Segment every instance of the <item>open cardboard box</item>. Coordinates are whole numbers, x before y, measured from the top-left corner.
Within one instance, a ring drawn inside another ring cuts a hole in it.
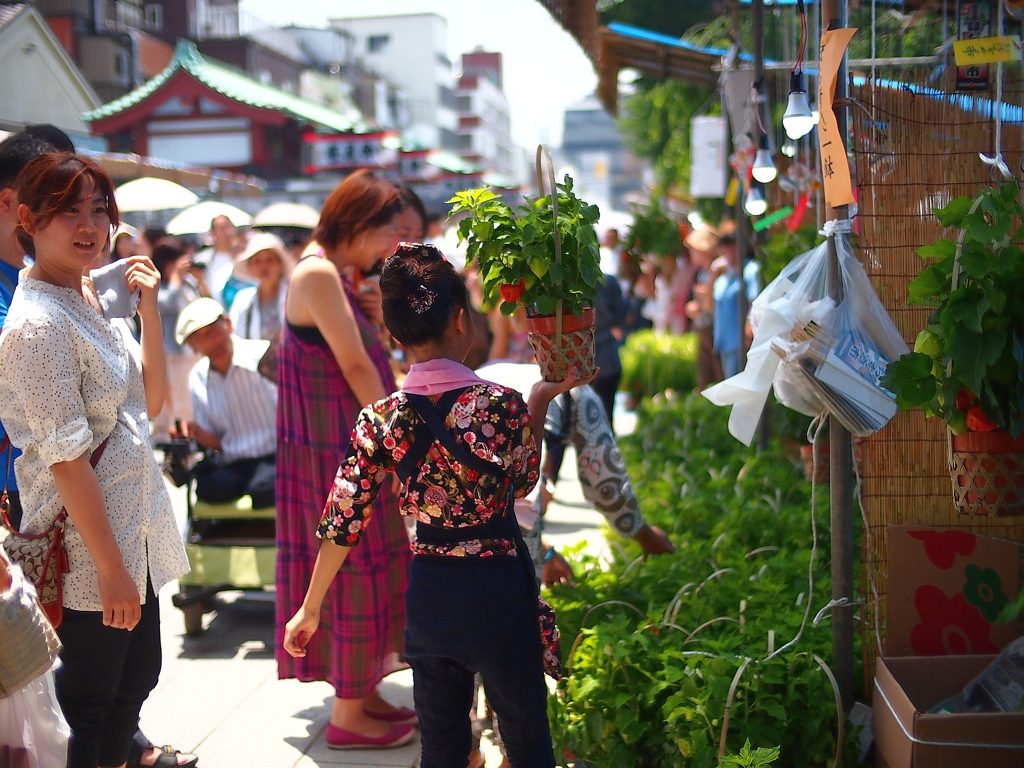
[[[872,726],[876,749],[876,766],[883,768],[987,768],[1024,767],[1024,713],[923,714],[931,707],[956,693],[995,659],[993,655],[878,658],[876,671]]]

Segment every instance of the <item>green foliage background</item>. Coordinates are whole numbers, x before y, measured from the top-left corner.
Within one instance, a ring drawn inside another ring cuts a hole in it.
[[[732,707],[726,752],[738,753],[748,738],[752,747],[782,747],[778,765],[799,768],[832,764],[836,748],[836,706],[831,684],[811,654],[830,660],[831,630],[827,619],[814,629],[809,622],[801,642],[765,664],[770,629],[777,649],[796,635],[806,608],[811,545],[811,486],[775,439],[764,454],[741,446],[727,432],[728,413],[696,395],[660,396],[641,405],[637,431],[620,442],[646,520],[671,533],[677,552],[641,560],[639,546],[608,533],[615,559],[607,571],[585,555],[574,556],[577,585],[556,585],[548,597],[557,610],[568,673],[548,703],[559,759],[606,768],[710,768],[715,765],[729,687],[744,658],[754,659],[743,672]],[[818,547],[811,615],[829,600],[828,489],[818,488]],[[856,738],[848,731],[843,747],[844,764],[856,765]]]
[[[622,368],[621,389],[637,399],[648,397],[670,390],[685,394],[691,392],[696,386],[696,364],[699,342],[695,333],[682,336],[663,334],[648,329],[632,332],[620,349],[620,357]]]

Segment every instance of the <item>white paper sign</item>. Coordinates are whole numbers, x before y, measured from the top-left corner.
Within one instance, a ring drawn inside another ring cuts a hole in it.
[[[725,117],[695,117],[691,121],[691,155],[690,196],[696,198],[706,197],[713,198],[721,198],[725,196],[727,179],[726,170],[727,138]]]

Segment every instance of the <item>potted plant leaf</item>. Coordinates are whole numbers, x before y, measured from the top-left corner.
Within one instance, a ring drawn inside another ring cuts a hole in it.
[[[554,201],[549,193],[513,210],[497,195],[486,188],[460,192],[448,202],[453,205],[450,215],[470,214],[459,222],[459,240],[467,243],[467,262],[475,263],[481,276],[484,304],[511,316],[520,306],[526,309],[529,339],[547,381],[564,381],[570,367],[577,366],[579,378],[594,372],[594,305],[598,284],[602,279],[598,238],[594,226],[599,217],[599,209],[574,195],[572,177],[566,176],[562,183],[555,183],[552,172],[551,183],[558,191]]]
[[[919,255],[930,262],[909,285],[909,304],[935,308],[912,351],[889,365],[882,384],[896,395],[897,405],[904,410],[921,406],[927,415],[945,419],[950,433],[950,468],[954,500],[962,513],[981,515],[1024,514],[1024,305],[1017,300],[1024,290],[1024,252],[1019,245],[1024,233],[1024,214],[1016,181],[986,191],[974,200],[962,196],[934,212],[942,226],[959,228],[957,240],[945,238],[918,250]]]

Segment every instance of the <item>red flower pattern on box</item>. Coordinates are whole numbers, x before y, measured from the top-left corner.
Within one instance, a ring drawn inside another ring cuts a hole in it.
[[[943,531],[927,530],[909,531],[910,536],[923,542],[926,554],[931,562],[942,570],[947,570],[954,565],[956,555],[968,556],[974,551],[976,544],[976,538],[974,534],[952,530]]]
[[[935,585],[922,585],[915,594],[915,607],[921,620],[911,631],[911,647],[916,655],[929,656],[976,654],[994,654],[999,652],[999,647],[989,639],[991,624],[985,620],[977,608],[969,604],[963,594],[958,594],[950,599]]]

